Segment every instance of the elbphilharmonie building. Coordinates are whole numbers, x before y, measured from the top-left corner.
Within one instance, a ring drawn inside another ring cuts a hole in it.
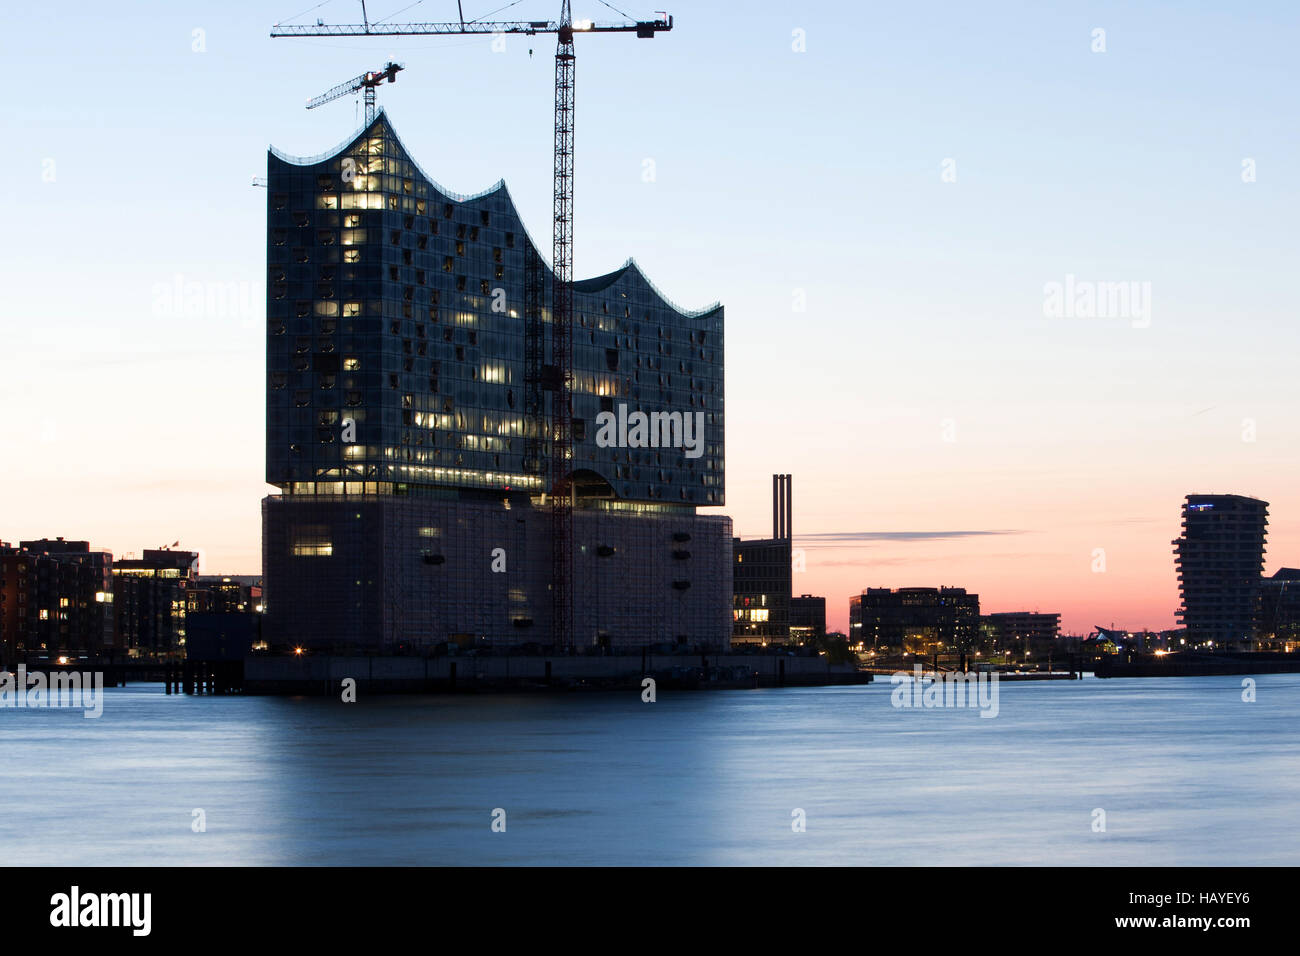
[[[631,260],[613,273],[573,283],[572,462],[559,486],[549,488],[547,415],[557,394],[555,369],[550,367],[552,274],[517,214],[504,182],[474,196],[458,196],[439,186],[416,165],[384,112],[334,152],[306,160],[271,150],[268,159],[266,480],[280,490],[262,502],[266,627],[272,644],[379,650],[471,642],[555,644],[551,630],[552,550],[548,494],[569,494],[573,503],[573,643],[579,647],[631,648],[666,642],[724,649],[731,629],[731,521],[696,509],[724,504],[723,308],[684,311],[665,299]],[[625,427],[639,414],[653,422],[649,430]]]

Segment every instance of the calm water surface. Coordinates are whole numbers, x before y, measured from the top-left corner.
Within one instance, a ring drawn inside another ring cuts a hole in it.
[[[87,721],[75,710],[0,710],[0,863],[29,865],[412,864],[1291,864],[1300,863],[1300,675],[1260,675],[1255,703],[1242,703],[1240,677],[1001,684],[999,717],[983,720],[976,710],[894,710],[888,680],[866,687],[660,694],[656,704],[641,703],[639,693],[373,698],[345,706],[337,700],[166,696],[160,684],[107,690],[103,718]],[[507,832],[491,832],[493,808],[506,810]],[[1106,810],[1106,833],[1092,832],[1093,809]],[[806,832],[791,831],[793,809],[806,812]],[[196,807],[206,813],[206,833],[190,829]]]

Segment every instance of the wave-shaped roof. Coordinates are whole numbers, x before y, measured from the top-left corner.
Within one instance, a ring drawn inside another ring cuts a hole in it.
[[[470,203],[501,194],[527,239],[540,254],[542,248],[532,237],[523,221],[503,178],[479,193],[462,194],[446,188],[425,171],[399,137],[382,106],[373,121],[360,127],[350,136],[330,151],[311,157],[292,156],[269,145],[269,153],[280,161],[297,166],[314,166],[351,151],[363,137],[373,136],[373,127],[381,125],[397,144],[405,159],[410,162],[431,188],[446,199],[459,203]],[[604,275],[573,281],[574,292],[591,294],[606,290],[624,279],[634,283],[639,281],[667,306],[685,317],[696,318],[707,316],[722,308],[720,301],[696,310],[683,309],[665,295],[644,273],[634,259],[630,258],[620,268]]]
[[[573,287],[575,292],[592,294],[606,290],[625,278],[632,282],[640,282],[667,306],[682,315],[693,318],[704,317],[717,311],[722,307],[720,302],[716,302],[702,309],[694,310],[687,310],[678,305],[665,295],[649,278],[633,258],[629,258],[620,268],[604,275],[580,280],[574,280]]]

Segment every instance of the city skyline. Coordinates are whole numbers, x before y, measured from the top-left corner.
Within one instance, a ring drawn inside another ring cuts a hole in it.
[[[845,630],[849,597],[868,587],[958,586],[979,593],[986,609],[1061,611],[1063,629],[1172,627],[1179,598],[1171,548],[1187,493],[1240,493],[1272,502],[1265,573],[1299,562],[1300,520],[1289,370],[1298,332],[1285,322],[1287,232],[1297,188],[1280,173],[1295,159],[1296,133],[1273,126],[1294,95],[1271,81],[1295,35],[1279,6],[1166,20],[1100,3],[1083,15],[952,9],[920,30],[909,11],[890,11],[875,42],[836,34],[836,13],[789,12],[764,4],[735,50],[717,12],[674,11],[679,25],[649,50],[582,48],[592,81],[578,92],[577,277],[613,271],[630,253],[674,300],[694,309],[720,298],[728,307],[729,478],[725,508],[740,537],[765,537],[770,474],[794,473],[794,543],[808,558],[793,590],[827,596],[828,627]],[[0,239],[6,262],[31,281],[11,289],[1,390],[12,408],[4,441],[13,450],[0,481],[5,541],[64,535],[120,554],[175,540],[202,553],[204,573],[254,573],[261,561],[264,192],[249,187],[269,143],[307,156],[329,151],[359,127],[351,101],[308,113],[301,101],[394,54],[409,68],[379,98],[440,183],[473,194],[504,178],[531,233],[545,235],[549,194],[549,45],[514,37],[498,55],[489,40],[269,41],[270,12],[244,3],[206,24],[143,16],[111,51],[100,50],[87,4],[60,42],[107,71],[103,91],[149,87],[142,103],[53,79],[3,107],[6,127],[23,130],[8,198],[27,231]],[[1077,282],[1150,283],[1142,314],[1115,318],[1049,317],[1047,286]],[[487,117],[481,137],[453,137],[427,108],[449,75],[489,64],[481,86],[458,89],[457,107]],[[51,55],[41,11],[20,10],[4,51],[21,69]],[[1015,53],[1051,62],[1051,80],[1025,91],[1002,60]],[[888,82],[890,95],[836,111],[828,103],[847,76],[870,91]],[[122,155],[122,164],[85,165],[78,127],[100,131],[99,155]],[[235,307],[188,309],[190,283],[205,297],[227,290]],[[66,275],[67,231],[97,252]],[[752,103],[725,100],[738,75],[758,87]],[[921,36],[932,42],[925,73],[906,61]],[[728,118],[699,107],[697,88],[715,90]],[[729,137],[726,160],[690,146]],[[320,14],[350,22],[351,4],[333,3]],[[1091,51],[1096,27],[1106,29],[1106,52]],[[1243,159],[1257,162],[1257,180],[1243,181]],[[675,62],[691,62],[690,81],[675,75]]]

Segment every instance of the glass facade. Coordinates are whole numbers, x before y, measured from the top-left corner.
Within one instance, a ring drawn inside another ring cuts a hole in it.
[[[267,480],[288,495],[438,494],[454,488],[494,493],[544,491],[545,420],[554,393],[537,384],[547,373],[526,375],[528,352],[550,359],[551,276],[520,220],[504,183],[474,197],[457,197],[432,182],[409,157],[383,112],[348,144],[321,159],[299,160],[272,150],[268,159]],[[593,499],[693,507],[724,504],[723,308],[684,312],[667,301],[631,261],[611,274],[574,283],[573,475]],[[637,413],[688,416],[704,428],[698,455],[679,447],[641,447],[632,433],[622,442],[599,441],[601,414]]]

